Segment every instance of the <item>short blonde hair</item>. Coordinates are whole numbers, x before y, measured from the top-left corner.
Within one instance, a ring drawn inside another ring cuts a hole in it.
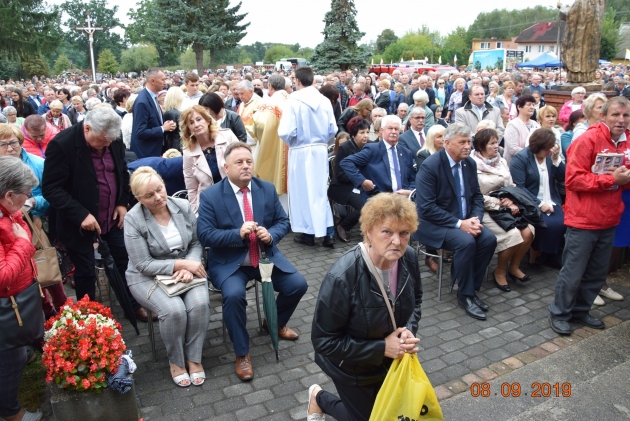
[[[63,110],[64,106],[62,102],[59,100],[53,100],[49,105],[49,106],[51,110],[54,109]]]
[[[600,92],[590,94],[584,102],[583,115],[588,119],[591,117],[593,109],[595,106],[598,100],[606,104],[607,100],[605,95]]]
[[[164,158],[168,159],[170,158],[181,157],[182,155],[180,151],[176,149],[172,148],[164,152],[165,153],[161,156]]]
[[[183,111],[180,116],[179,125],[181,133],[182,146],[185,148],[190,149],[197,143],[195,136],[191,131],[188,125],[188,121],[194,112],[196,112],[209,124],[209,134],[211,139],[213,139],[217,136],[219,129],[216,123],[204,107],[199,105],[195,105]]]
[[[424,146],[420,149],[424,150],[428,150],[432,155],[438,151],[435,149],[435,137],[439,134],[444,135],[446,129],[440,124],[435,124],[428,130]]]
[[[14,135],[18,140],[21,146],[24,140],[24,136],[22,132],[16,125],[10,124],[0,124],[0,140],[11,139]]]
[[[509,79],[508,81],[504,81],[502,87],[504,90],[510,88],[514,89],[515,88],[515,84],[511,81]]]
[[[83,99],[79,96],[73,96],[70,100],[71,102],[78,101],[82,103],[83,103]]]
[[[389,81],[385,79],[386,80],[383,80],[379,81],[379,86],[386,87],[384,88],[389,89],[391,85]]]
[[[457,85],[461,82],[464,83],[464,89],[466,86],[466,80],[460,77],[455,79],[453,86],[455,90],[457,89]]]
[[[185,97],[184,91],[180,87],[176,86],[173,86],[167,90],[166,96],[164,100],[164,108],[166,112],[173,109],[179,109]]]
[[[392,193],[380,193],[368,200],[362,209],[360,219],[361,231],[364,238],[364,242],[368,243],[367,233],[380,222],[384,222],[390,220],[403,225],[412,233],[416,231],[418,226],[418,217],[416,208],[413,202],[406,197]]]
[[[150,180],[152,176],[156,177],[164,184],[163,180],[159,174],[152,168],[148,166],[141,166],[134,171],[131,177],[130,181],[130,185],[132,193],[135,197],[139,197],[143,195],[142,191]]]
[[[489,129],[496,130],[496,124],[494,121],[490,120],[481,120],[477,125],[475,132],[479,132],[481,130],[485,129]]]
[[[131,114],[133,113],[133,106],[138,95],[138,94],[133,93],[135,94],[131,94],[127,100],[126,107],[125,107],[127,112]]]
[[[553,106],[547,105],[538,110],[537,115],[537,119],[539,123],[542,122],[543,118],[548,114],[554,116],[554,117],[558,117],[558,112]]]

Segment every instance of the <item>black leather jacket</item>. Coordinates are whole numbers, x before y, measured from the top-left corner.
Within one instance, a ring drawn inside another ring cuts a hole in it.
[[[315,361],[325,373],[335,381],[354,386],[362,386],[383,381],[393,360],[384,356],[385,348],[385,338],[397,328],[392,326],[390,317],[376,280],[371,274],[367,265],[363,259],[359,246],[355,246],[341,257],[330,269],[322,282],[313,319],[311,337],[315,352]],[[405,255],[399,260],[397,294],[393,309],[397,327],[406,327],[415,334],[421,317],[422,287],[417,255],[414,249],[408,246]]]

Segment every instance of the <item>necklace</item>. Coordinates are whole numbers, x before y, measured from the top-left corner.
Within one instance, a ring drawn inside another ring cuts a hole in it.
[[[164,226],[168,226],[169,221],[164,222],[164,221],[159,218],[155,215],[153,215],[156,220],[157,221],[159,225]]]

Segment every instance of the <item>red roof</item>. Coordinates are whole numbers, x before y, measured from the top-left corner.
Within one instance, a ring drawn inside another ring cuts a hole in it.
[[[542,22],[529,27],[522,31],[515,40],[516,43],[556,43],[558,35],[558,27],[556,22]]]

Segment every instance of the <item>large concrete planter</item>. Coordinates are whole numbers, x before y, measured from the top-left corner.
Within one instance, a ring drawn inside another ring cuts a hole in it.
[[[59,388],[55,385],[51,385],[51,403],[54,416],[57,421],[138,421],[139,417],[135,391],[135,382],[131,390],[125,394],[121,394],[109,388],[103,389],[102,393],[86,392],[80,392]]]

